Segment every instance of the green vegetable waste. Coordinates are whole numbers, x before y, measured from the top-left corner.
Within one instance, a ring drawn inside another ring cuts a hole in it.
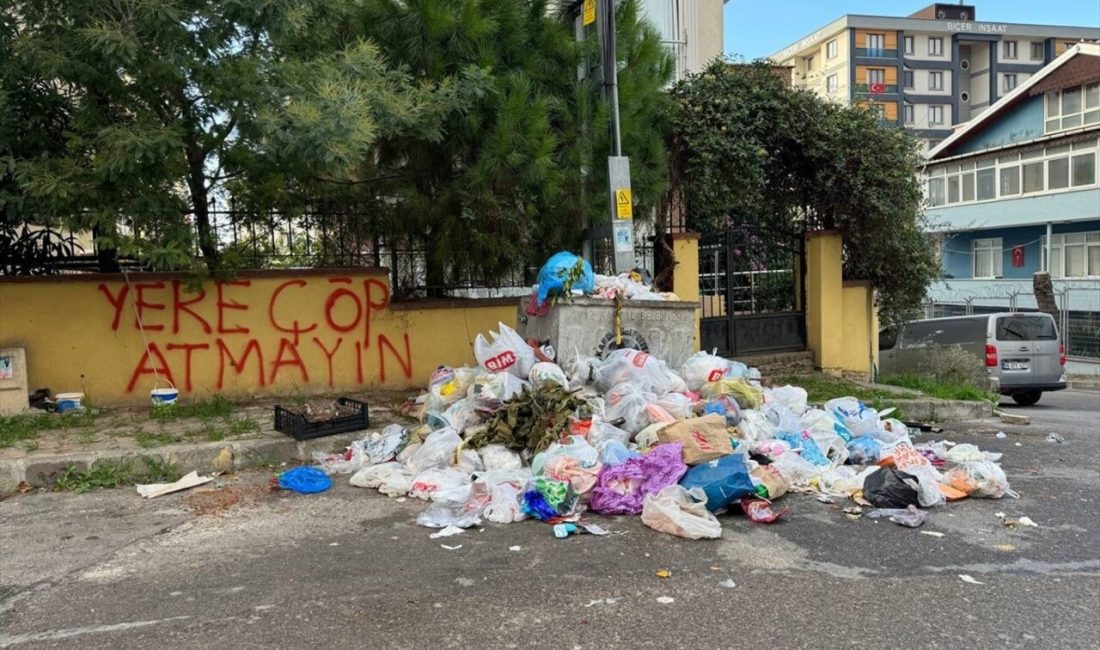
[[[591,417],[591,408],[584,398],[559,386],[553,385],[527,391],[507,401],[492,417],[488,422],[472,431],[467,431],[467,445],[478,448],[491,444],[501,444],[513,451],[529,450],[537,453],[545,449],[551,444],[560,440],[569,430],[571,417],[586,419]]]

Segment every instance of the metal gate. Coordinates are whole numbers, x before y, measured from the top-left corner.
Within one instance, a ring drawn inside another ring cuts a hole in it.
[[[805,243],[802,233],[778,233],[761,231],[754,225],[742,225],[705,237],[700,243],[701,344],[705,351],[716,349],[720,355],[730,357],[757,353],[806,350],[805,299]]]

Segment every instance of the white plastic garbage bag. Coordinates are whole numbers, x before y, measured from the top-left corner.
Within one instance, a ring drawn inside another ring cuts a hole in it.
[[[623,382],[612,387],[607,393],[607,406],[605,412],[606,419],[611,422],[617,422],[620,418],[624,422],[619,426],[631,434],[636,434],[652,422],[646,413],[646,406],[656,401],[656,396],[652,393],[644,391],[635,383]]]
[[[756,410],[746,409],[741,411],[741,421],[736,425],[744,440],[751,445],[771,438],[775,433],[776,429],[775,425],[761,412]]]
[[[659,397],[656,403],[671,415],[678,419],[686,419],[694,417],[693,404],[690,398],[683,394],[678,392],[669,392]]]
[[[413,480],[409,495],[413,497],[427,500],[434,499],[437,493],[467,485],[470,481],[469,475],[453,468],[438,468],[432,467],[417,474]]]
[[[528,382],[510,373],[494,373],[484,372],[479,374],[469,388],[467,394],[468,398],[479,408],[487,410],[494,410],[504,402],[524,392],[529,386]]]
[[[491,444],[481,448],[480,453],[483,465],[486,471],[500,470],[509,470],[520,469],[522,466],[522,460],[518,454],[499,444]]]
[[[491,343],[481,333],[476,337],[474,345],[475,357],[482,368],[491,372],[507,372],[526,379],[535,360],[534,351],[516,331],[503,323],[498,323],[499,333],[490,332]]]
[[[406,462],[406,470],[413,475],[434,467],[444,467],[449,465],[455,450],[462,441],[458,433],[451,428],[444,428],[429,434],[422,445],[413,452]]]
[[[632,383],[640,390],[657,394],[662,394],[669,391],[669,380],[665,371],[666,367],[663,361],[645,352],[631,349],[624,349],[611,352],[595,371],[596,386],[603,392],[620,383]]]
[[[445,528],[449,526],[454,526],[458,528],[467,528],[481,524],[481,520],[478,512],[465,510],[462,506],[449,503],[435,503],[417,517],[417,525],[433,528]]]
[[[394,462],[388,462],[362,468],[350,477],[349,483],[353,486],[367,488],[380,488],[387,480],[396,475],[402,476],[406,475],[400,463]]]
[[[771,389],[771,395],[773,399],[780,403],[796,415],[800,416],[807,410],[808,394],[806,390],[802,388],[790,385]]]
[[[798,454],[792,450],[784,453],[771,463],[790,484],[792,488],[805,488],[809,486],[810,481],[820,475],[825,468],[817,466],[804,459]]]
[[[718,519],[706,509],[707,496],[701,488],[686,489],[679,485],[674,484],[664,488],[657,493],[645,494],[641,517],[643,524],[659,531],[690,539],[713,539],[721,537],[722,529]]]
[[[697,391],[706,383],[719,380],[725,377],[731,366],[730,361],[724,358],[703,351],[699,351],[690,356],[681,368],[680,373],[690,390]]]
[[[525,518],[520,502],[521,495],[520,489],[510,483],[499,483],[491,486],[491,498],[489,503],[482,512],[483,516],[491,522],[504,524],[519,521]]]
[[[529,373],[529,379],[532,385],[537,388],[549,385],[556,385],[569,390],[570,383],[564,371],[556,364],[548,362],[538,362],[533,364]]]
[[[631,434],[624,430],[611,424],[604,418],[594,415],[592,418],[592,423],[589,429],[588,438],[590,444],[599,451],[602,451],[607,444],[611,442],[615,442],[625,445],[630,442]]]

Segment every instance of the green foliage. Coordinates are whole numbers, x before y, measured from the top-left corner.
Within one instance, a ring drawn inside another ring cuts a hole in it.
[[[874,388],[845,379],[816,373],[808,375],[796,375],[776,377],[772,379],[772,386],[789,385],[799,386],[808,392],[808,402],[819,405],[829,400],[837,398],[851,396],[870,405],[879,410],[892,406],[892,401],[900,399],[911,399],[919,397],[918,394],[901,391],[897,392],[878,388]]]
[[[944,380],[924,375],[905,374],[907,375],[886,375],[878,379],[880,383],[898,386],[921,392],[928,396],[940,399],[955,400],[996,402],[1000,400],[998,394],[981,388],[971,383]]]
[[[181,475],[178,469],[169,461],[153,457],[143,457],[140,466],[135,466],[131,460],[98,461],[85,468],[74,466],[67,466],[53,485],[55,489],[63,491],[73,491],[81,493],[100,488],[113,488],[141,483],[171,482],[179,479]]]
[[[764,61],[742,66],[719,61],[674,87],[673,147],[691,226],[706,233],[750,223],[766,238],[769,232],[786,233],[835,228],[845,235],[845,277],[871,281],[879,293],[881,311],[887,321],[920,303],[928,284],[939,276],[940,268],[924,235],[921,193],[915,174],[920,162],[916,141],[902,129],[882,124],[874,112],[863,106],[844,106],[804,91],[788,89],[780,78]]]
[[[215,395],[208,399],[196,399],[189,402],[150,407],[150,418],[160,422],[169,422],[189,418],[211,419],[220,417],[224,418],[230,416],[235,408],[234,404],[222,395]]]
[[[0,417],[0,448],[10,447],[21,441],[32,440],[41,432],[51,430],[63,429],[86,428],[92,426],[95,421],[95,415],[90,407],[86,407],[83,411],[71,412],[63,414],[50,414],[46,413],[28,414]]]

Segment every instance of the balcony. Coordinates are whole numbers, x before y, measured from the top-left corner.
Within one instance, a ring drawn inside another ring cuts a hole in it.
[[[881,92],[872,92],[870,86],[873,85],[864,83],[862,84],[855,84],[854,89],[856,93],[877,95],[882,94],[897,94],[899,90],[899,86],[896,84],[875,84],[877,85],[881,85],[883,89]]]
[[[871,48],[855,48],[855,57],[874,58],[888,58],[897,59],[899,53],[897,49]]]

